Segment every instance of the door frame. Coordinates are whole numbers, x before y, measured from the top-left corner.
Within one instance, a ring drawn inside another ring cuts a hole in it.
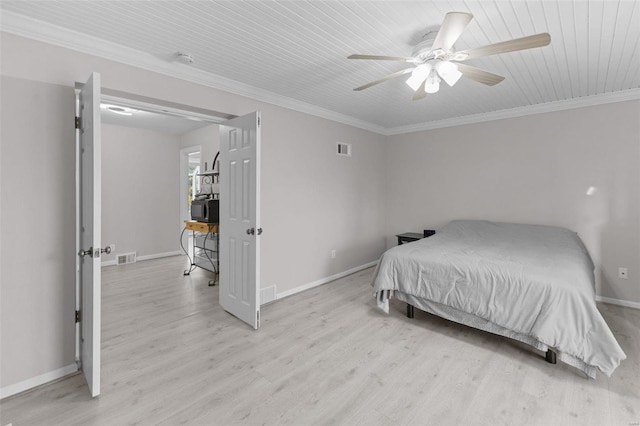
[[[189,118],[201,119],[219,125],[237,116],[233,115],[177,103],[155,98],[146,97],[107,88],[102,85],[100,103],[114,103],[132,108]],[[76,276],[75,301],[76,311],[80,310],[82,303],[81,299],[80,258],[76,255]],[[81,354],[80,340],[81,336],[81,324],[75,323],[75,359],[79,370]],[[76,131],[76,166],[75,175],[76,185],[79,185],[81,177],[79,163],[80,159],[79,140],[79,135]],[[79,93],[86,83],[80,82],[75,82],[75,105],[76,117],[79,110]],[[76,229],[80,228],[80,217],[79,194],[76,194]],[[76,231],[76,254],[80,250],[81,244],[80,234]],[[180,230],[184,226],[181,221]]]
[[[102,252],[101,241],[101,138],[102,134],[100,113],[101,95],[101,75],[93,71],[88,80],[76,94],[76,120],[75,124],[76,144],[76,263],[77,267],[76,280],[76,302],[80,304],[75,313],[76,333],[77,366],[82,371],[92,397],[100,395],[101,380],[101,261],[100,256]],[[84,111],[85,101],[88,108]]]
[[[184,200],[186,199],[188,194],[187,187],[188,180],[187,175],[189,164],[189,155],[199,151],[202,155],[202,145],[195,145],[193,146],[185,147],[180,149],[179,159],[180,163],[179,171],[180,175],[179,201],[180,211],[180,216],[178,226],[178,232],[181,232],[184,227],[184,220],[189,220],[188,213]],[[183,247],[187,247],[186,241],[181,241]]]
[[[81,154],[80,147],[80,133],[76,130],[75,135],[75,225],[76,234],[75,239],[75,253],[77,254],[81,249],[81,240],[79,231],[80,227],[80,215],[81,215],[79,187],[81,178],[80,169]],[[75,258],[75,312],[79,311],[81,307],[81,290],[80,285],[81,281],[80,272],[80,257],[76,255]],[[75,355],[74,360],[79,372],[80,368],[80,322],[75,322]],[[74,91],[75,93],[75,117],[78,117],[80,112],[80,103],[79,101],[80,91],[84,84],[76,82]]]

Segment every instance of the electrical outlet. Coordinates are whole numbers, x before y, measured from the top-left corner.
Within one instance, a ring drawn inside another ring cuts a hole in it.
[[[331,253],[331,258],[334,259],[336,258],[336,250],[332,250]]]
[[[628,277],[628,271],[626,267],[619,267],[618,270],[618,278],[623,279],[627,279]]]

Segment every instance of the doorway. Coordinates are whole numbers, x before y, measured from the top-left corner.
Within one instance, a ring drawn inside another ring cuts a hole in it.
[[[197,177],[201,170],[202,156],[202,145],[196,145],[183,148],[180,151],[180,177],[179,175],[180,183],[179,202],[180,210],[180,220],[178,224],[179,231],[181,232],[186,221],[191,219],[191,202],[195,194],[200,193],[201,180]],[[181,233],[181,248],[189,253],[192,253],[192,242],[191,233]]]
[[[190,199],[199,189],[200,180],[195,175],[202,169],[206,154],[218,149],[218,123],[225,119],[205,116],[200,112],[194,115],[187,111],[179,111],[161,106],[108,95],[102,98],[101,118],[103,122],[103,205],[103,241],[112,247],[112,253],[103,257],[103,266],[126,263],[182,254],[182,245],[187,245],[187,240],[179,238],[185,221],[190,219]],[[144,216],[131,215],[139,203],[144,203]]]
[[[102,101],[106,104],[105,107],[110,113],[131,117],[137,112],[144,113],[145,117],[149,113],[161,113],[170,116],[177,116],[190,119],[196,121],[204,121],[206,126],[214,122],[225,122],[225,128],[231,129],[229,133],[225,129],[226,151],[228,155],[238,148],[244,150],[248,149],[253,153],[249,160],[243,159],[245,173],[229,173],[230,178],[225,187],[228,195],[226,199],[231,200],[237,199],[246,201],[244,211],[251,202],[249,211],[254,212],[255,220],[253,220],[253,227],[247,228],[246,233],[242,232],[240,236],[228,234],[227,238],[233,243],[239,241],[244,238],[244,234],[260,235],[261,229],[259,226],[259,170],[260,157],[259,144],[260,116],[258,112],[233,120],[210,115],[204,120],[202,120],[202,113],[198,113],[194,114],[190,111],[180,111],[172,107],[168,107],[149,104],[148,99],[142,100],[138,100],[126,98],[119,98],[114,95],[109,94],[110,91],[102,89],[103,96]],[[152,224],[150,228],[153,232],[151,240],[156,240],[157,233],[158,229],[164,229],[164,227],[158,228],[156,219],[157,213],[167,210],[173,211],[173,208],[162,209],[157,206],[158,200],[164,197],[158,195],[158,189],[160,189],[160,193],[165,192],[164,199],[172,198],[174,203],[177,196],[181,192],[179,182],[180,182],[179,173],[180,166],[179,162],[175,162],[175,154],[173,154],[173,160],[172,164],[175,164],[175,174],[169,173],[166,164],[158,164],[159,151],[153,143],[145,148],[145,152],[141,152],[136,155],[123,156],[128,160],[132,160],[134,164],[142,166],[147,166],[151,165],[154,169],[142,171],[138,177],[130,178],[127,183],[130,185],[119,185],[123,190],[114,192],[121,194],[130,194],[132,187],[137,190],[138,194],[143,194],[142,200],[135,199],[131,202],[117,202],[105,203],[102,205],[125,207],[130,207],[134,212],[139,210],[135,210],[136,205],[144,207],[142,221],[138,220],[136,224],[143,228],[147,225]],[[147,175],[162,176],[175,176],[175,182],[170,183],[160,184],[154,181],[147,182],[137,188],[133,187],[138,181],[140,176],[149,176]],[[256,311],[259,325],[259,300],[257,296],[259,279],[259,261],[254,262],[255,270],[252,276],[255,277],[254,285],[256,293],[256,297],[252,298],[254,308]],[[105,179],[105,175],[122,178],[122,161],[117,161],[117,167],[110,173],[105,173],[96,175],[101,180]],[[225,285],[228,286],[226,294],[237,296],[233,290],[236,286],[235,274]],[[241,319],[244,319],[235,310],[227,307],[223,304],[221,299],[220,303],[226,310]],[[191,188],[187,187],[186,192],[197,190],[194,180],[195,174],[191,174],[191,184]],[[180,219],[181,213],[181,204],[174,205],[175,209],[175,217]],[[256,240],[251,244],[243,239],[243,245],[247,246],[260,247]],[[161,253],[161,256],[148,256],[147,259],[157,258],[179,253]],[[199,168],[206,173],[207,169],[206,161],[204,167],[194,165],[194,172]],[[254,177],[255,181],[252,185],[250,180],[245,180],[244,176]],[[229,250],[231,258],[236,255],[236,250]],[[98,113],[96,122],[98,125],[102,122]],[[235,162],[232,162],[232,170],[241,170],[234,166]],[[200,150],[200,161],[203,160],[203,152]],[[186,169],[189,170],[188,153]],[[257,230],[257,234],[248,231],[250,230]],[[98,155],[98,164],[100,164],[100,155]],[[229,264],[236,264],[233,259]],[[250,321],[250,324],[257,328],[255,324]],[[108,241],[110,237],[105,237],[104,240]],[[128,218],[132,218],[130,210]],[[235,135],[245,135],[240,138]],[[175,193],[172,189],[175,183]],[[223,219],[221,223],[228,224]],[[231,226],[227,232],[232,232]],[[99,96],[95,99],[100,102]],[[80,117],[80,121],[83,122],[83,117]],[[173,228],[171,224],[167,229]],[[215,124],[216,130],[220,129]],[[108,213],[103,216],[108,218]],[[100,222],[97,229],[101,228]],[[100,318],[95,319],[100,323]],[[228,226],[222,226],[223,230]],[[225,239],[223,234],[220,238]],[[170,112],[167,108],[174,110]],[[252,194],[256,195],[254,200]],[[231,138],[227,135],[234,135]],[[219,130],[217,134],[222,134]],[[145,203],[140,204],[141,200]],[[101,234],[98,234],[98,240]],[[179,144],[184,147],[183,143]],[[250,119],[246,122],[246,118]],[[240,191],[239,195],[236,191]],[[188,212],[188,204],[186,209]]]

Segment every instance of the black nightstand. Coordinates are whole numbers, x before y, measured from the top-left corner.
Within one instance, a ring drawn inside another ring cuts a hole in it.
[[[416,241],[423,238],[423,234],[418,233],[414,233],[408,232],[410,233],[405,233],[396,235],[396,236],[398,240],[398,245],[399,245],[410,242]]]
[[[418,233],[414,233],[410,232],[396,235],[398,241],[398,245],[419,240],[420,239],[429,237],[435,234],[437,232],[434,230],[423,230],[422,234]]]

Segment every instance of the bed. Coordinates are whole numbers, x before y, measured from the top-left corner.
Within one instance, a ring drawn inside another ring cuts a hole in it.
[[[594,265],[584,245],[576,233],[564,228],[538,225],[529,225],[481,221],[458,220],[449,223],[433,236],[389,249],[382,256],[375,270],[372,284],[379,308],[389,313],[389,298],[393,297],[407,303],[407,315],[411,317],[414,307],[452,321],[524,342],[547,354],[547,360],[554,363],[557,359],[582,370],[589,378],[595,378],[597,370],[609,376],[626,356],[595,305]]]

